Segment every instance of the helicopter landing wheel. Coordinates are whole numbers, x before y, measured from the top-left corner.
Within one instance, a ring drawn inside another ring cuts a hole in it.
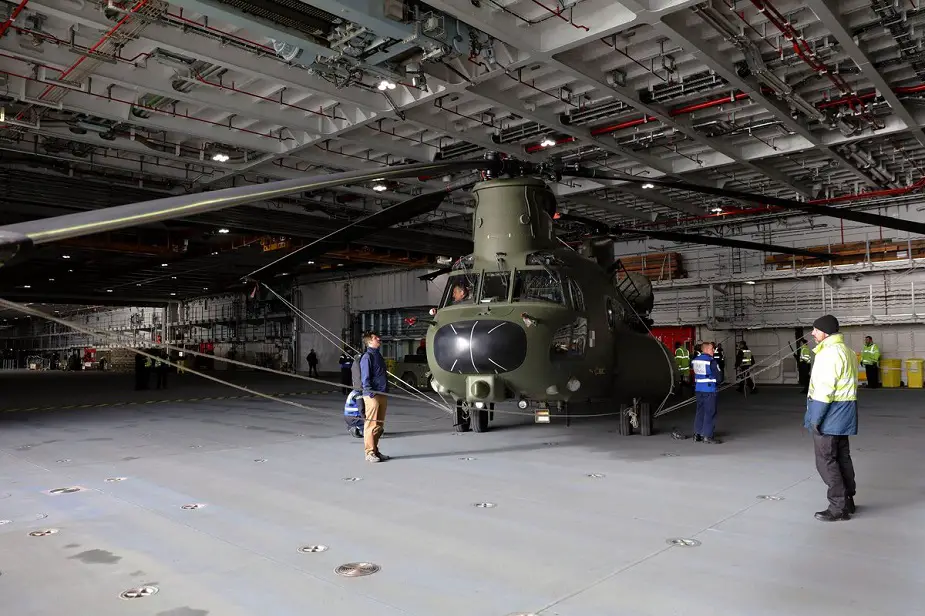
[[[463,410],[462,403],[457,402],[456,406],[454,428],[456,432],[467,432],[470,430],[471,418],[471,412],[468,408]]]
[[[638,405],[639,429],[640,436],[651,436],[652,434],[653,414],[649,403],[641,403]]]
[[[489,428],[489,410],[474,410],[469,412],[473,414],[473,427],[475,431],[480,433],[487,432]]]
[[[619,422],[619,432],[621,436],[630,436],[633,432],[629,414],[632,407],[629,405],[620,405]]]

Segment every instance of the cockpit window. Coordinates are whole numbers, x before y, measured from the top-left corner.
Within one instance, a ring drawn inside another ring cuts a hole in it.
[[[567,306],[562,284],[558,276],[545,270],[522,270],[515,273],[514,301],[544,301]]]
[[[448,306],[474,303],[476,289],[478,285],[478,274],[458,274],[449,277],[440,307],[443,308]]]
[[[482,283],[480,301],[481,303],[496,302],[506,302],[508,298],[510,283],[510,272],[485,272]]]

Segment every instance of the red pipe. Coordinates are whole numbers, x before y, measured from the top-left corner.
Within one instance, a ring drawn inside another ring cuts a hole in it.
[[[135,13],[146,5],[149,0],[139,0],[126,15],[125,15],[90,48],[87,55],[83,55],[72,65],[60,74],[60,79],[64,79],[77,68],[100,47],[128,21]],[[57,88],[57,86],[50,86],[37,98],[42,99]]]
[[[586,26],[576,24],[570,19],[565,18],[562,14],[563,9],[559,8],[555,10],[551,9],[537,0],[530,0],[535,4],[541,7],[547,11],[551,14],[557,17],[573,26],[574,28],[583,30],[589,33],[590,29]]]
[[[10,16],[0,27],[0,39],[4,35],[10,26],[15,20],[28,3],[28,0],[21,0],[19,4],[12,12]]]

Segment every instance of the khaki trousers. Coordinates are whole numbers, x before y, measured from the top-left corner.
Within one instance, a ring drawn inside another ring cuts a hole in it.
[[[374,453],[379,453],[378,445],[383,428],[387,407],[387,399],[385,395],[377,394],[372,397],[363,396],[365,408],[364,439],[365,453],[368,455]]]

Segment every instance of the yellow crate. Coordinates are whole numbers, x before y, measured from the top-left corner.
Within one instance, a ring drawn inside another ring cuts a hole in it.
[[[885,388],[896,388],[900,387],[902,372],[902,362],[898,359],[887,359],[881,358],[880,363],[880,371],[882,386]]]
[[[906,360],[906,364],[907,386],[911,388],[923,388],[923,374],[925,374],[925,359],[914,358]]]

